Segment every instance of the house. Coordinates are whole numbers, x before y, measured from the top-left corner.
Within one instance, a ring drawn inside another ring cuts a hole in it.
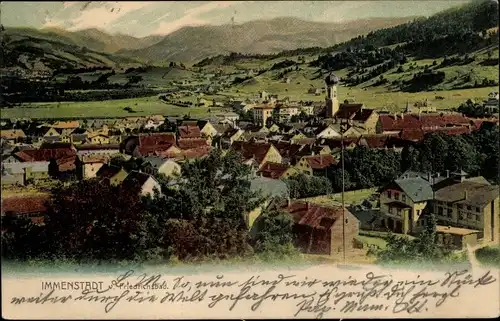
[[[229,128],[221,135],[220,139],[221,147],[224,148],[229,148],[234,142],[238,140],[243,136],[244,132],[242,129],[236,128]]]
[[[19,142],[25,139],[26,137],[25,133],[20,129],[12,129],[10,130],[1,130],[0,133],[0,137],[4,140],[10,142]]]
[[[76,145],[75,147],[77,151],[78,152],[76,152],[78,156],[89,155],[109,155],[107,156],[118,154],[120,153],[120,146],[117,144],[83,144],[79,145]]]
[[[358,236],[359,230],[359,221],[348,209],[344,209],[340,206],[332,206],[318,205],[307,202],[297,201],[290,201],[281,208],[293,218],[295,223],[293,229],[295,237],[295,244],[303,253],[329,255],[337,255],[343,253],[344,245],[347,252],[353,249],[354,239]]]
[[[200,121],[198,125],[199,126],[201,135],[203,138],[212,139],[218,134],[218,131],[217,130],[211,122],[207,121]]]
[[[181,166],[171,159],[154,156],[150,156],[145,158],[144,157],[144,162],[142,166],[142,171],[147,174],[152,175],[162,174],[166,176],[173,177],[177,176],[181,174]]]
[[[73,179],[78,177],[78,155],[69,155],[71,156],[66,156],[55,160],[51,160],[50,169],[49,174],[56,177],[61,180],[68,179]]]
[[[123,181],[120,185],[127,190],[136,192],[142,196],[146,196],[153,197],[156,189],[161,193],[161,186],[152,176],[148,174],[136,171],[131,171]]]
[[[187,139],[202,138],[200,128],[197,126],[179,126],[178,129],[178,139]]]
[[[90,144],[109,144],[109,136],[101,133],[89,133],[87,137],[87,141],[88,140]]]
[[[216,116],[218,119],[220,123],[237,124],[235,123],[239,120],[239,116],[237,113],[231,112],[226,112],[228,113],[220,114],[216,114]]]
[[[317,139],[320,138],[332,138],[339,137],[341,136],[339,132],[337,130],[336,131],[332,125],[329,125],[325,127],[319,127],[315,130],[314,134]]]
[[[127,176],[128,172],[124,169],[123,168],[112,165],[107,164],[103,164],[99,169],[96,174],[96,177],[100,178],[100,179],[108,181],[112,186],[120,185]]]
[[[416,234],[425,224],[423,213],[427,206],[429,201],[433,200],[433,188],[431,182],[427,179],[422,178],[420,175],[412,175],[408,174],[400,177],[382,188],[380,191],[380,211],[384,217],[383,222],[384,226],[395,233],[410,234]]]
[[[6,177],[7,179],[11,179],[16,178],[16,182],[21,182],[20,179],[22,176],[22,183],[23,185],[45,181],[49,179],[49,166],[50,162],[46,161],[35,161],[31,162],[7,163],[2,164],[2,167],[7,175],[15,176],[13,177]]]
[[[2,217],[7,215],[20,216],[30,218],[33,222],[38,224],[43,223],[43,218],[47,210],[47,203],[49,200],[49,195],[42,194],[40,195],[26,196],[2,198],[1,203],[1,213]]]
[[[253,108],[253,113],[254,123],[260,125],[264,125],[266,124],[268,119],[272,116],[274,108],[274,106],[267,104],[260,104],[262,105],[258,105]]]
[[[85,144],[88,138],[86,133],[82,134],[78,134],[72,133],[70,136],[70,140],[72,144],[76,145]]]
[[[351,104],[345,103],[339,105],[339,110],[335,113],[334,118],[337,123],[348,123],[352,127],[356,128],[360,133],[367,134],[372,134],[376,133],[379,115],[376,111],[372,109],[368,109],[362,104]]]
[[[333,155],[317,155],[305,156],[300,159],[295,166],[298,173],[302,173],[307,175],[324,176],[326,177],[328,168],[337,164],[338,162]]]
[[[432,211],[435,213],[438,225],[447,226],[453,228],[470,229],[477,232],[472,232],[466,235],[475,235],[476,239],[470,236],[467,242],[480,243],[478,242],[498,244],[500,235],[499,190],[499,186],[483,182],[480,178],[467,179],[456,174],[452,177],[457,182],[453,183],[444,180],[435,186],[434,199]],[[455,246],[459,246],[459,243],[454,243]]]
[[[148,134],[141,134],[138,136],[131,136],[126,139],[123,143],[123,148],[126,153],[135,157],[145,157],[151,155],[156,155],[161,152],[164,152],[168,150],[179,150],[176,147],[176,140],[175,133],[150,133]]]
[[[276,113],[277,111],[278,118],[280,122],[285,122],[290,121],[292,116],[298,115],[300,112],[300,107],[297,105],[280,105],[275,107]]]
[[[24,185],[24,173],[20,173],[12,174],[2,170],[2,172],[0,182],[2,186],[20,186]]]
[[[80,179],[87,179],[96,177],[98,172],[103,165],[109,163],[109,157],[105,155],[83,155],[78,157],[77,166],[78,175]]]
[[[483,102],[483,108],[484,112],[489,114],[492,115],[498,114],[499,110],[499,93],[497,92],[493,92],[489,94],[487,99]]]
[[[272,144],[268,143],[263,143],[243,142],[237,141],[232,144],[231,148],[236,151],[242,154],[244,161],[248,161],[249,159],[253,159],[257,162],[259,170],[266,162],[282,163],[282,158],[278,150]]]
[[[280,163],[267,162],[258,170],[257,175],[264,177],[274,179],[281,179],[288,178],[296,174],[296,169],[289,165]]]
[[[293,144],[288,142],[282,141],[271,141],[272,144],[277,148],[279,152],[282,157],[282,163],[287,164],[292,164],[297,154],[303,149],[304,145],[297,144]]]

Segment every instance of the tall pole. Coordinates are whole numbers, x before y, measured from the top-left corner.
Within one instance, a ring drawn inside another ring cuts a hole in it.
[[[345,185],[344,164],[344,133],[345,129],[343,125],[341,120],[341,159],[342,181],[342,192],[341,196],[342,206],[342,217],[343,225],[342,223],[343,253],[343,257],[344,265],[346,262],[346,256],[345,235],[345,201],[344,197],[345,189]]]

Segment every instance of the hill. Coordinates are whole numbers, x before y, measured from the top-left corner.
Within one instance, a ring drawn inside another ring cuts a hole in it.
[[[270,20],[258,20],[236,25],[185,27],[164,37],[160,42],[142,49],[132,50],[122,50],[118,52],[150,61],[158,61],[162,60],[191,62],[215,55],[239,52],[265,54],[275,53],[286,50],[316,46],[324,47],[334,45],[365,33],[369,30],[374,30],[397,25],[411,20],[413,18],[377,18],[360,20],[343,23],[323,23],[306,21],[295,18],[284,17]]]
[[[349,88],[352,93],[362,91],[355,96],[365,97],[364,92],[381,94],[386,93],[445,91],[460,89],[489,88],[498,85],[498,4],[490,1],[480,1],[450,9],[427,18],[420,18],[400,25],[371,32],[365,36],[361,36],[328,48],[312,47],[286,51],[270,55],[260,55],[235,53],[206,58],[193,65],[201,71],[215,71],[220,70],[244,75],[244,81],[240,81],[232,88],[240,93],[264,90],[302,99],[322,99],[322,95],[318,97],[307,95],[308,87],[323,87],[322,79],[325,73],[333,70],[341,77],[342,85]],[[432,94],[431,98],[448,96],[442,93]],[[440,101],[436,104],[445,108],[447,103]],[[474,95],[474,89],[467,96]],[[482,97],[483,91],[475,97]]]
[[[125,49],[136,49],[146,47],[154,44],[160,41],[164,37],[156,35],[140,38],[127,35],[117,34],[112,35],[95,28],[79,30],[73,32],[58,28],[49,28],[36,29],[28,28],[7,28],[4,32],[4,36],[22,36],[59,42],[70,45],[85,47],[90,50],[101,52],[106,52],[113,53]]]
[[[32,29],[8,28],[2,32],[3,63],[2,66],[2,72],[7,74],[15,71],[30,74],[39,72],[44,73],[52,73],[53,71],[104,68],[114,68],[132,65],[137,65],[141,63],[135,59],[121,55],[92,50],[78,42],[77,38],[70,38],[71,32],[67,36],[54,33],[47,33]]]

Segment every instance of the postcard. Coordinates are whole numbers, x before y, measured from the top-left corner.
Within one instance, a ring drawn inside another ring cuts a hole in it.
[[[2,279],[2,316],[7,319],[276,319],[340,318],[492,318],[500,316],[500,174],[498,1],[230,1],[0,2],[2,61],[0,72]]]

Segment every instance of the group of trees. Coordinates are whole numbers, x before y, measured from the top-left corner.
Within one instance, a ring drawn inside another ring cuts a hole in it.
[[[391,149],[373,149],[361,146],[345,150],[344,161],[344,174],[342,178],[342,165],[340,160],[338,164],[328,168],[326,175],[321,177],[298,175],[285,180],[288,185],[292,197],[302,198],[341,192],[343,179],[345,190],[352,190],[376,187],[385,185],[395,179],[405,171],[410,170],[426,173],[443,173],[447,170],[452,172],[462,170],[472,175],[481,175],[494,183],[500,183],[500,166],[498,138],[499,132],[498,126],[493,125],[485,125],[480,129],[469,134],[455,135],[448,135],[440,133],[431,133],[426,135],[422,141],[405,146],[401,153]]]
[[[161,187],[161,193],[156,193],[155,198],[141,197],[133,189],[110,185],[97,179],[80,181],[68,186],[59,185],[52,190],[44,225],[33,224],[29,219],[8,215],[2,218],[2,255],[5,259],[24,260],[67,260],[79,262],[148,261],[155,260],[162,261],[174,258],[191,261],[212,258],[222,259],[232,257],[243,257],[260,254],[269,256],[273,252],[290,255],[296,252],[292,243],[292,231],[289,217],[274,209],[267,210],[263,215],[262,226],[253,238],[248,235],[245,214],[254,209],[262,200],[261,194],[250,190],[250,169],[242,163],[240,155],[232,151],[224,155],[216,149],[206,158],[183,164],[183,177],[178,179],[173,187],[171,180],[163,176],[157,177]]]
[[[473,101],[469,98],[466,102],[461,104],[457,109],[457,111],[469,117],[481,117],[490,116],[484,109],[482,104],[481,103],[477,103]]]
[[[499,129],[497,125],[489,125],[485,124],[482,128],[469,134],[457,135],[448,135],[433,133],[426,136],[423,141],[413,146],[409,146],[403,149],[401,163],[401,171],[413,170],[430,173],[443,172],[447,170],[454,171],[462,170],[472,175],[481,175],[493,182],[500,183],[500,166],[498,137],[499,133]]]
[[[416,92],[421,91],[428,90],[432,87],[441,83],[445,80],[446,74],[442,71],[436,71],[427,69],[422,72],[415,73],[411,79],[403,82],[401,89],[411,92]]]

